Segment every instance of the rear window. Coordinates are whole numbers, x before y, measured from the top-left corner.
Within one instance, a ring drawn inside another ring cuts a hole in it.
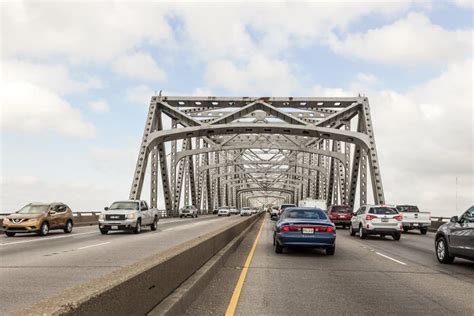
[[[286,211],[285,212],[285,218],[298,219],[327,219],[326,215],[323,211],[319,210],[311,209],[291,209]]]
[[[403,205],[401,205],[396,207],[396,209],[400,212],[419,212],[419,210],[417,206]]]
[[[290,207],[294,207],[297,205],[291,204],[282,204],[281,207],[282,210],[286,210],[285,209]]]
[[[333,206],[331,210],[333,212],[350,213],[352,213],[352,209],[350,207],[344,206]]]
[[[385,215],[398,214],[397,210],[393,208],[385,207],[374,207],[369,210],[369,213],[372,214]]]

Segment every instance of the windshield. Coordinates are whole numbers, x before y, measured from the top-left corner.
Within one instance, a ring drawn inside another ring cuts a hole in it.
[[[285,211],[284,216],[285,218],[298,219],[321,219],[323,220],[328,219],[327,218],[326,214],[322,211],[314,209],[290,209],[292,210]]]
[[[350,207],[346,206],[333,206],[332,208],[332,212],[348,213],[352,213],[352,209]]]
[[[383,207],[373,207],[375,208],[371,208],[369,212],[371,214],[385,215],[398,214],[397,210],[393,209],[395,208]]]
[[[20,210],[16,213],[21,214],[40,214],[45,212],[49,209],[49,205],[37,205],[31,204],[25,206]]]
[[[400,205],[396,207],[399,212],[419,212],[419,210],[417,206],[405,205]]]
[[[136,202],[115,202],[110,206],[109,210],[138,210],[138,203]]]

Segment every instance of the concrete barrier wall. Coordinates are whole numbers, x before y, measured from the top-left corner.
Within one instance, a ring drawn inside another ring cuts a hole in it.
[[[29,308],[16,311],[12,315],[36,315],[41,314],[58,315],[144,315],[152,309],[170,294],[217,253],[251,224],[263,216],[263,214],[247,218],[241,222],[227,226],[215,232],[201,236],[196,239],[173,248],[163,253],[152,256],[134,264],[117,270],[108,275],[65,291],[59,295],[43,300]]]

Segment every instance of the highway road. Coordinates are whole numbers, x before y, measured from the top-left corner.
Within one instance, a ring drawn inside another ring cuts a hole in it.
[[[201,295],[187,310],[187,315],[224,315],[234,297],[235,315],[317,315],[368,314],[379,315],[383,314],[464,315],[474,315],[474,262],[458,259],[451,265],[440,265],[435,257],[433,244],[434,234],[430,233],[424,236],[414,233],[403,234],[400,241],[394,241],[390,238],[370,237],[366,240],[361,240],[357,237],[350,237],[347,230],[337,230],[337,247],[335,256],[326,256],[322,250],[287,250],[282,254],[275,254],[272,245],[273,223],[267,216],[262,225],[256,225],[233,254],[229,258]],[[242,286],[238,287],[238,281],[242,274],[244,263],[248,258],[260,227],[262,231],[256,243],[255,251]]]
[[[133,263],[148,256],[162,252],[177,245],[241,220],[240,216],[225,217],[209,216],[201,216],[196,219],[185,219],[173,218],[160,220],[157,232],[152,232],[147,228],[139,235],[121,232],[112,232],[107,235],[101,235],[96,226],[76,227],[72,234],[65,234],[61,231],[52,231],[50,235],[43,237],[32,235],[18,235],[12,238],[0,236],[0,315],[4,315],[10,311],[32,304],[41,299],[59,292],[63,289],[71,287],[106,274],[116,269]]]

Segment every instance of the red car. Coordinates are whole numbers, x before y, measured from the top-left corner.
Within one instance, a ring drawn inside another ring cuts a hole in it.
[[[336,225],[342,225],[343,229],[345,229],[345,227],[350,225],[352,216],[353,215],[352,208],[348,205],[333,205],[328,208],[327,213],[330,220]]]

